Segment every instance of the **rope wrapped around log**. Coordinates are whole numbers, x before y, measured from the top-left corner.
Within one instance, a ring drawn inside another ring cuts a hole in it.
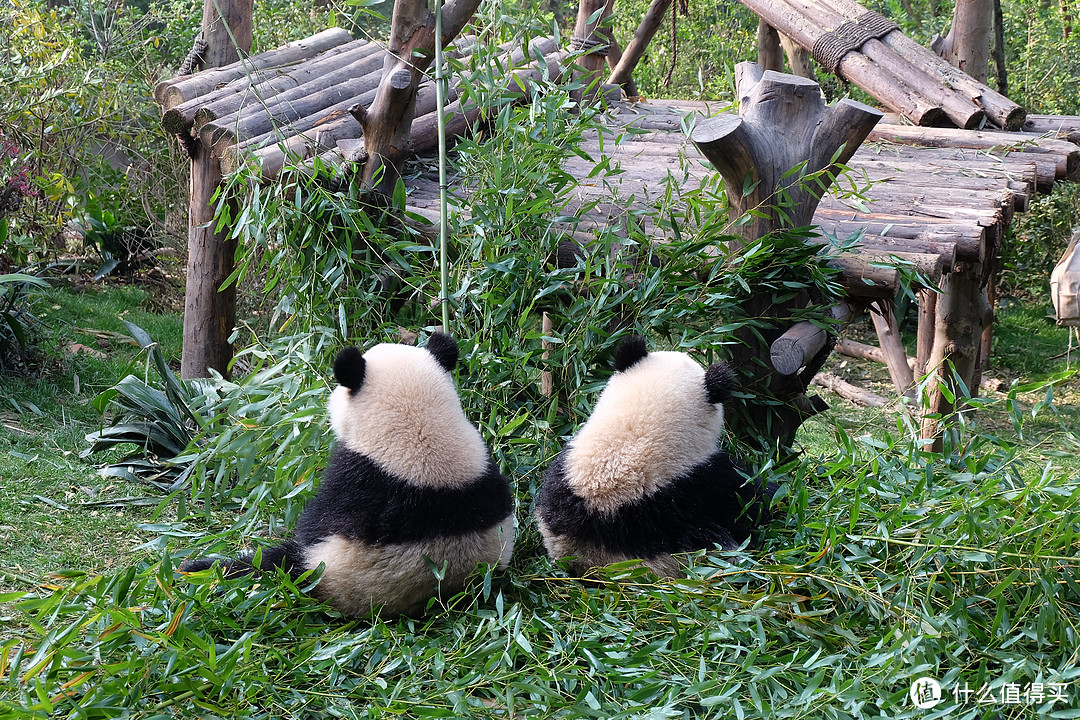
[[[583,50],[587,51],[587,54],[605,57],[608,55],[609,44],[607,40],[600,40],[590,37],[585,37],[571,36],[569,43],[570,49],[575,52]]]
[[[203,37],[201,29],[199,33],[195,38],[191,49],[183,61],[177,73],[178,76],[186,76],[191,74],[195,70],[202,67],[204,55],[208,46],[207,42]]]
[[[867,41],[881,38],[900,27],[895,22],[874,11],[868,11],[855,20],[842,23],[834,30],[824,34],[814,42],[811,52],[812,57],[831,73],[835,74],[842,58],[849,52],[860,49]]]

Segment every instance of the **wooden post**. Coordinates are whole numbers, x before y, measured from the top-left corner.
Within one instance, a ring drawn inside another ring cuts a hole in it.
[[[955,413],[962,409],[963,385],[973,398],[977,393],[980,378],[979,357],[982,333],[992,320],[992,310],[987,299],[982,263],[961,263],[953,272],[942,279],[937,300],[933,344],[927,363],[927,372],[931,379],[925,401],[925,413],[922,423],[922,436],[933,441],[932,450],[939,453],[942,449],[942,431]],[[951,394],[956,401],[948,400]]]
[[[899,395],[914,398],[914,377],[900,337],[898,321],[895,316],[893,300],[889,299],[879,299],[871,308],[870,315],[876,331],[885,362],[894,385]]]
[[[221,287],[233,270],[235,242],[228,239],[229,229],[216,234],[213,221],[214,209],[211,199],[220,185],[221,175],[219,162],[205,145],[196,139],[191,143],[192,159],[189,204],[189,231],[181,378],[207,377],[211,369],[226,375],[233,351],[228,340],[235,322],[236,296],[235,285],[222,291]],[[205,0],[202,33],[207,46],[203,56],[206,68],[224,66],[238,61],[241,52],[247,52],[251,47],[253,0]]]
[[[791,203],[785,209],[792,228],[810,225],[824,189],[813,183],[802,184],[799,172],[781,178],[792,168],[804,162],[806,176],[826,169],[831,177],[822,178],[826,187],[831,183],[833,154],[839,149],[835,163],[847,162],[883,114],[859,102],[846,99],[826,109],[819,86],[809,79],[762,70],[756,63],[743,62],[736,66],[736,82],[740,98],[739,115],[720,115],[697,123],[690,139],[724,177],[733,221],[754,208],[763,214],[734,229],[746,241],[752,241],[782,226],[775,208],[782,192]]]
[[[574,30],[570,40],[570,50],[586,52],[575,61],[583,70],[577,77],[584,87],[581,91],[581,102],[592,103],[600,92],[601,73],[606,63],[607,41],[600,28],[610,13],[613,6],[613,0],[579,0],[578,11]]]
[[[608,78],[608,83],[621,85],[626,88],[628,82],[632,82],[632,72],[643,55],[649,43],[659,28],[667,9],[672,5],[672,0],[651,0],[650,6],[617,64]]]
[[[780,42],[780,36],[776,29],[769,25],[765,20],[759,19],[757,31],[757,63],[763,70],[768,71],[783,72],[783,57]]]
[[[759,20],[757,34],[758,56],[757,62],[765,70],[783,71],[783,59],[786,55],[791,74],[810,79],[814,79],[809,52],[791,40],[788,36],[781,34],[764,20]]]
[[[721,115],[698,122],[690,139],[723,176],[733,222],[752,209],[756,211],[750,221],[732,228],[740,239],[735,245],[756,240],[777,229],[811,225],[819,200],[835,176],[831,164],[847,162],[882,115],[879,111],[850,99],[826,108],[819,86],[811,80],[764,70],[754,62],[736,65],[736,83],[740,100],[739,115]],[[731,365],[743,373],[743,388],[757,397],[780,402],[754,402],[753,421],[757,430],[768,428],[774,442],[783,448],[791,447],[798,427],[816,408],[804,392],[831,349],[828,345],[806,361],[804,371],[786,376],[770,364],[770,345],[783,335],[785,328],[776,327],[736,333],[739,343],[732,349]],[[768,297],[752,298],[746,310],[749,317],[776,318],[789,316],[793,306],[774,307]],[[804,162],[806,175],[823,171],[819,183],[802,183],[800,173],[784,174]],[[787,220],[782,220],[776,206],[783,202]],[[744,441],[753,440],[745,430],[740,435]]]

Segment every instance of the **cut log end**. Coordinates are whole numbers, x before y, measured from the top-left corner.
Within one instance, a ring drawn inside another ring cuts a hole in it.
[[[724,114],[699,121],[694,127],[690,137],[691,141],[696,144],[704,144],[713,143],[735,132],[743,122],[742,118],[733,114]]]

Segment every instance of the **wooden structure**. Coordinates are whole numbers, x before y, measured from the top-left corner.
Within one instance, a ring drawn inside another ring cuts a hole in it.
[[[844,341],[835,349],[886,363],[899,396],[910,395],[916,379],[937,372],[948,388],[955,383],[946,360],[958,366],[958,374],[974,393],[979,386],[981,363],[989,352],[987,291],[994,257],[1016,212],[1024,212],[1035,193],[1049,191],[1057,181],[1080,181],[1080,118],[1030,116],[1026,128],[1034,132],[996,133],[919,127],[882,122],[869,131],[865,142],[846,163],[854,179],[874,181],[864,194],[866,206],[826,194],[814,212],[812,222],[828,234],[842,238],[863,231],[858,253],[835,259],[853,303],[871,306],[880,345],[870,350]],[[605,140],[602,150],[622,172],[601,182],[588,177],[595,163],[573,156],[562,167],[577,177],[579,205],[597,208],[578,227],[608,227],[626,222],[626,198],[647,206],[662,197],[668,176],[680,177],[687,186],[696,187],[714,171],[683,131],[700,117],[715,115],[715,108],[703,102],[655,101],[645,104],[613,106],[610,123],[635,128],[619,146]],[[916,357],[907,357],[898,339],[892,304],[900,283],[898,270],[883,266],[897,260],[914,267],[943,291],[922,290]],[[824,334],[812,341],[795,343],[786,335],[773,341],[772,365],[793,375],[809,365]],[[423,177],[416,179],[409,197],[410,210],[435,220],[438,214],[436,179]],[[930,399],[925,435],[937,436],[937,415],[947,415],[952,409],[940,393]],[[959,301],[982,309],[960,315],[977,318],[978,326],[949,327]],[[596,160],[601,156],[601,142],[595,137],[581,147]],[[842,394],[858,394],[856,388],[840,387]],[[936,393],[936,382],[926,385]]]
[[[708,104],[671,102],[627,105],[612,100],[609,88],[592,85],[612,101],[611,122],[649,131],[603,147],[625,171],[616,180],[619,196],[645,203],[662,189],[669,170],[686,174],[691,183],[719,169],[729,183],[757,171],[765,200],[790,164],[809,159],[816,170],[844,142],[850,143],[843,156],[860,177],[873,181],[865,209],[831,197],[804,203],[806,221],[840,237],[864,232],[860,253],[837,259],[854,302],[874,303],[880,350],[900,395],[911,395],[915,378],[936,372],[947,387],[957,376],[970,387],[977,387],[979,367],[988,350],[991,313],[986,292],[995,253],[1014,212],[1025,209],[1033,192],[1048,190],[1057,180],[1080,178],[1079,121],[1027,116],[1023,109],[946,64],[850,0],[742,0],[772,26],[820,62],[828,49],[829,67],[874,95],[888,108],[923,127],[889,123],[871,130],[876,112],[857,103],[842,103],[826,113],[815,83],[743,68],[744,115],[715,118]],[[437,144],[435,90],[408,67],[408,84],[398,61],[401,55],[335,29],[220,68],[166,81],[155,90],[166,128],[228,172],[253,162],[267,181],[274,180],[287,163],[304,164],[316,156],[355,165],[356,175],[369,178],[370,108],[386,83],[413,87],[409,138],[394,132],[394,153],[421,152]],[[583,0],[569,49],[548,38],[535,39],[528,47],[503,47],[498,61],[507,71],[503,90],[517,93],[534,77],[560,78],[574,50],[589,78],[598,79],[606,61],[612,81],[630,91],[630,73],[671,0],[655,0],[633,41],[622,54],[599,22],[611,9],[611,1]],[[777,435],[790,440],[800,418],[814,409],[803,393],[824,352],[825,334],[810,328],[794,329],[756,357],[770,357],[769,385],[791,399],[796,414]],[[897,272],[879,264],[894,258],[911,264],[943,290],[922,292],[917,358],[905,357],[890,304],[897,287]],[[767,86],[804,104],[795,116],[808,128],[821,120],[834,131],[828,142],[788,143],[805,134],[790,126],[781,140],[758,139],[790,120],[759,105],[753,89]],[[461,134],[483,117],[484,109],[466,104],[451,87],[446,110],[448,135]],[[411,180],[411,210],[436,216],[438,186],[433,177]],[[582,206],[611,190],[612,178],[601,188],[587,178],[593,164],[571,156],[564,167],[579,177]],[[619,224],[626,208],[601,202],[582,226]],[[926,436],[937,435],[936,419],[953,409],[932,382]],[[976,125],[1023,128],[1025,132],[996,132],[924,127],[949,121],[963,129]],[[477,49],[465,37],[454,51],[463,57]],[[749,239],[770,229],[766,221],[743,231]],[[596,158],[602,151],[598,138],[582,148]],[[796,153],[770,152],[787,144],[800,145]],[[691,144],[680,128],[695,125]]]

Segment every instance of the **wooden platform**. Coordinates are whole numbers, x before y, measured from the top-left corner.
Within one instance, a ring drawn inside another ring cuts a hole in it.
[[[1022,132],[963,130],[880,123],[848,164],[852,171],[819,205],[813,219],[823,232],[842,239],[863,232],[858,252],[836,260],[852,297],[891,298],[897,287],[897,271],[879,266],[893,256],[912,263],[934,282],[960,269],[977,266],[984,285],[1014,213],[1026,210],[1033,194],[1050,190],[1057,181],[1080,179],[1080,117],[1027,116]],[[163,110],[163,126],[187,145],[209,148],[225,174],[252,162],[267,180],[274,180],[286,162],[303,163],[316,156],[348,163],[363,160],[361,127],[348,108],[371,103],[387,54],[378,44],[352,39],[343,31],[334,29],[225,67],[162,82],[154,93]],[[691,188],[715,178],[716,173],[687,138],[689,129],[701,118],[719,113],[720,103],[652,101],[639,104],[612,102],[606,120],[613,133],[601,144],[595,134],[582,147],[590,159],[567,155],[564,168],[578,179],[576,207],[590,206],[589,215],[567,230],[581,236],[597,229],[623,226],[629,207],[650,205],[665,191],[668,176]],[[557,77],[567,70],[569,53],[550,38],[538,38],[527,48],[503,47],[493,61],[505,70],[504,90],[515,93],[531,77]],[[415,151],[431,150],[437,144],[434,90],[428,83],[419,89],[412,135]],[[409,180],[409,208],[434,220],[437,216],[437,179],[423,176]],[[447,108],[449,134],[465,133],[480,118],[481,109],[464,106],[451,91]],[[605,153],[622,173],[598,179],[590,175]],[[853,184],[867,188],[860,198],[845,198],[834,190]],[[466,59],[473,48],[464,39],[451,51]],[[465,211],[468,188],[457,187],[459,213]],[[893,365],[907,367],[904,358],[894,358]]]
[[[819,205],[814,221],[825,233],[844,238],[863,230],[862,251],[876,260],[892,254],[924,256],[920,266],[947,273],[959,262],[981,262],[995,253],[1015,212],[1023,212],[1036,192],[1050,190],[1056,181],[1080,179],[1080,147],[1067,141],[1034,133],[983,132],[880,124],[848,164],[853,172],[838,186],[869,185],[862,200],[843,200],[833,191]],[[582,220],[582,228],[621,224],[630,205],[649,206],[665,192],[668,177],[682,178],[683,186],[695,187],[715,173],[685,135],[697,115],[717,113],[721,104],[680,101],[651,101],[640,105],[616,104],[607,118],[613,128],[633,127],[647,132],[624,135],[620,145],[607,136],[602,150],[595,136],[582,146],[591,159],[569,156],[562,167],[578,178],[578,206],[598,200],[600,212]],[[409,199],[410,208],[434,219],[438,211],[438,179],[428,176],[413,179]],[[881,272],[867,277],[850,277],[847,286],[861,294],[875,297],[895,290],[883,283]],[[603,154],[610,156],[622,173],[600,179],[588,177]],[[1065,137],[1070,126],[1080,131],[1080,118],[1057,118]]]

